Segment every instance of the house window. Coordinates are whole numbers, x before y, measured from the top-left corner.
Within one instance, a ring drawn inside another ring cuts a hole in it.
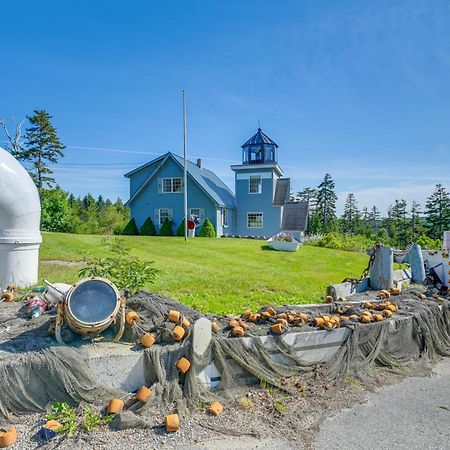
[[[159,209],[159,225],[161,225],[164,223],[165,219],[171,220],[170,210],[168,209]]]
[[[197,225],[202,224],[204,219],[204,209],[202,208],[190,208],[189,213],[190,217],[195,221]]]
[[[249,193],[252,194],[259,194],[263,191],[262,190],[261,176],[250,176],[249,179]]]
[[[182,192],[182,180],[179,176],[175,178],[163,178],[162,181],[162,192],[165,193],[177,193]]]
[[[224,226],[224,227],[228,226],[228,216],[227,211],[226,209],[222,209],[222,226]]]
[[[263,228],[263,213],[247,213],[247,228]]]

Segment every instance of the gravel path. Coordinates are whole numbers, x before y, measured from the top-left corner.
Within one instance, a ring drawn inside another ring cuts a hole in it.
[[[368,396],[368,402],[342,411],[322,424],[315,445],[315,450],[336,449],[356,450],[364,447],[365,450],[378,449],[442,449],[450,447],[450,358],[445,358],[434,368],[435,375],[430,378],[407,378],[399,384],[381,388]]]

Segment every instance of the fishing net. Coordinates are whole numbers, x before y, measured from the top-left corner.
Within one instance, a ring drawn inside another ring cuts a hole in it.
[[[288,345],[283,336],[257,337],[250,339],[236,339],[219,335],[213,337],[205,353],[200,356],[193,354],[191,326],[184,340],[178,343],[162,343],[142,351],[146,387],[150,387],[153,394],[147,403],[138,402],[133,395],[102,386],[89,368],[87,358],[82,350],[70,347],[54,347],[35,352],[24,353],[0,360],[0,415],[10,420],[16,415],[45,410],[53,401],[83,402],[106,406],[112,397],[122,397],[126,402],[125,412],[118,414],[110,426],[117,429],[152,427],[160,425],[163,414],[178,412],[183,418],[193,409],[217,399],[226,404],[245,394],[250,384],[257,382],[273,386],[292,395],[298,394],[290,380],[300,380],[305,384],[328,381],[337,389],[349,378],[365,381],[378,377],[382,370],[404,374],[429,375],[430,364],[440,356],[450,356],[449,302],[422,301],[403,297],[398,303],[400,308],[394,319],[365,324],[351,322],[346,325],[350,330],[349,336],[329,362],[323,363],[309,363],[297,355],[296,350],[300,344],[300,333],[294,334]],[[127,326],[128,338],[137,341],[143,331],[169,329],[171,325],[165,321],[169,309],[177,309],[193,323],[199,316],[197,312],[169,299],[142,293],[128,301],[128,306],[138,312],[142,319],[139,328]],[[221,377],[216,389],[210,390],[206,383],[201,382],[198,375],[207,370],[212,361]],[[183,375],[176,367],[177,361],[184,356],[193,364],[188,372]],[[270,339],[269,346],[264,339]]]

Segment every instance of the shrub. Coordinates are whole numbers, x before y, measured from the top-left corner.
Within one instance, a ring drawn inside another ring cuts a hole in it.
[[[122,233],[124,234],[122,235],[139,235],[139,231],[138,229],[134,218],[132,218],[127,224],[124,228]]]
[[[157,235],[157,231],[155,226],[151,218],[149,216],[145,221],[140,230],[140,235],[147,236],[153,236]]]
[[[184,237],[185,233],[185,221],[184,218],[178,227],[176,231],[176,236],[183,237]]]
[[[375,240],[361,235],[349,235],[341,233],[328,233],[316,239],[310,239],[307,244],[322,247],[356,252],[363,251],[371,247],[375,244]]]
[[[131,257],[129,253],[130,251],[123,238],[115,238],[104,241],[105,249],[110,254],[105,257],[91,258],[88,253],[84,259],[86,266],[79,270],[79,278],[92,277],[102,277],[110,280],[121,290],[126,289],[130,290],[132,294],[136,292],[146,284],[153,283],[157,270],[153,267],[154,261],[140,260],[135,257]]]
[[[416,243],[420,245],[423,250],[429,249],[430,250],[440,250],[442,246],[442,242],[440,240],[436,240],[432,239],[425,235],[423,235],[416,239]]]
[[[210,220],[206,218],[200,230],[199,235],[201,237],[212,237],[210,238],[216,237],[216,233],[213,225]]]
[[[172,236],[174,235],[173,230],[173,226],[174,222],[173,221],[166,218],[160,228],[160,230],[159,234],[162,236]]]

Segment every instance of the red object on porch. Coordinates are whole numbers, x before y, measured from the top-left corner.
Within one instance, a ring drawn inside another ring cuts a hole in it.
[[[195,222],[192,220],[188,220],[187,224],[187,228],[191,230],[194,229],[195,229]]]

